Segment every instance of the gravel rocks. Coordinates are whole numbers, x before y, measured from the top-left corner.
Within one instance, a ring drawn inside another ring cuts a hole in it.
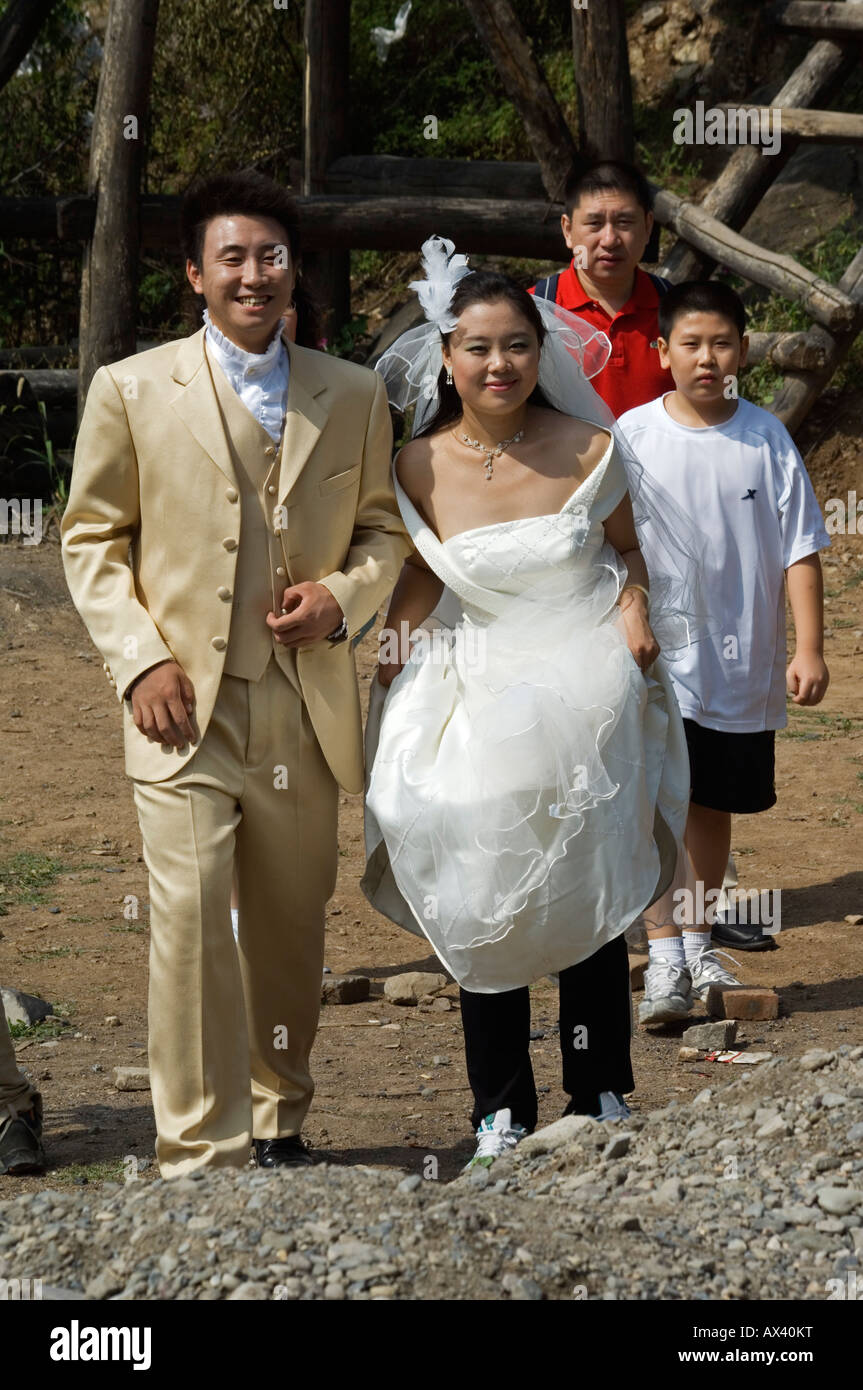
[[[573,1115],[529,1137],[489,1168],[474,1169],[446,1184],[424,1176],[427,1156],[417,1153],[417,1172],[331,1164],[292,1170],[215,1170],[170,1181],[150,1180],[19,1194],[5,1184],[0,1202],[0,1278],[39,1278],[59,1296],[90,1300],[381,1301],[467,1299],[532,1301],[570,1299],[825,1299],[830,1278],[840,1277],[863,1256],[863,1052],[848,1048],[820,1056],[816,1066],[777,1059],[726,1084],[648,1114],[634,1113],[624,1127]]]

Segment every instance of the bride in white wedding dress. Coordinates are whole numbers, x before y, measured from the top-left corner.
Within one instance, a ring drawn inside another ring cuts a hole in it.
[[[378,364],[394,405],[418,404],[413,437],[395,459],[397,497],[415,548],[395,589],[382,639],[378,678],[369,725],[365,893],[388,916],[425,936],[462,988],[462,1004],[475,1012],[482,998],[502,994],[522,1011],[517,1026],[505,1000],[467,1027],[468,1064],[476,1100],[474,1116],[508,1131],[532,1128],[536,1118],[524,1019],[525,985],[550,972],[561,972],[561,1042],[571,1109],[625,1113],[621,1092],[630,1089],[628,984],[623,930],[670,884],[684,827],[689,791],[689,765],[682,725],[648,610],[649,580],[637,537],[628,487],[641,476],[605,407],[585,380],[584,363],[601,368],[608,340],[555,306],[543,305],[502,276],[457,268],[451,245],[435,239],[424,247],[428,280],[417,287],[431,327],[402,337]],[[461,603],[461,616],[452,630],[424,627],[446,585]],[[607,997],[589,1000],[576,986],[581,962],[606,960],[593,986]],[[591,1015],[593,1033],[578,1059],[563,1039]],[[660,587],[659,612],[681,599],[670,572]]]

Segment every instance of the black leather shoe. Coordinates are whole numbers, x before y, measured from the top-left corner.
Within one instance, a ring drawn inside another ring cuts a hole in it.
[[[762,951],[776,949],[776,943],[773,936],[764,934],[760,925],[727,921],[717,914],[715,922],[711,930],[712,942],[721,947],[739,951]]]
[[[41,1173],[47,1164],[41,1140],[42,1126],[41,1098],[35,1096],[32,1108],[28,1111],[0,1122],[0,1174],[21,1175]]]
[[[267,1168],[305,1166],[315,1165],[316,1161],[300,1135],[296,1135],[267,1140],[254,1139],[253,1143],[258,1167]]]

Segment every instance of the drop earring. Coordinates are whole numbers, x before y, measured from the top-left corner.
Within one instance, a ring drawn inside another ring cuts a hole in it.
[[[452,367],[448,365],[446,372],[446,383],[449,387],[453,385],[453,378]]]

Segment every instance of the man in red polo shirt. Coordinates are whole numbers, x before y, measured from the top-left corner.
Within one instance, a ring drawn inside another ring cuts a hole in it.
[[[566,270],[535,285],[531,292],[560,304],[607,334],[612,344],[612,358],[591,383],[616,416],[675,388],[671,373],[661,367],[656,342],[658,335],[657,307],[666,282],[638,268],[654,224],[649,185],[641,173],[632,166],[618,161],[601,161],[568,181],[565,192],[565,211],[561,220],[563,236],[574,257]]]

